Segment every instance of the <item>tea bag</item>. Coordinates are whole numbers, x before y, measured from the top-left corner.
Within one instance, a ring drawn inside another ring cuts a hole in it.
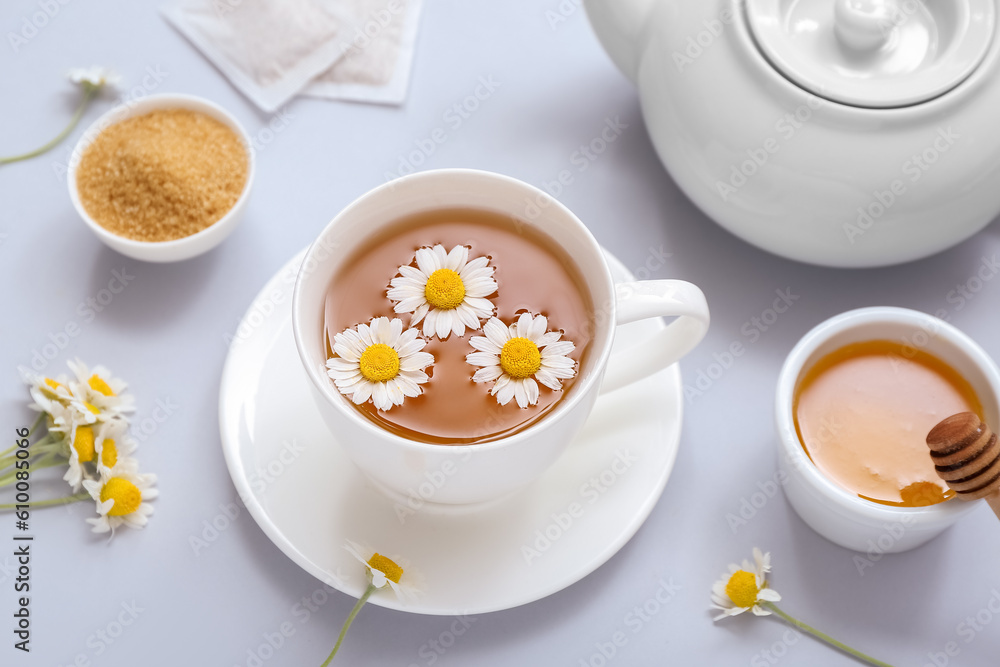
[[[324,0],[183,0],[161,8],[165,17],[229,78],[232,83],[264,111],[272,112],[305,88],[311,79],[329,69],[342,55],[340,35],[346,24],[337,14],[337,3]]]
[[[349,24],[336,38],[344,57],[316,78],[304,91],[306,95],[323,98],[389,104],[401,104],[406,98],[422,0],[323,0],[328,8],[335,9]]]

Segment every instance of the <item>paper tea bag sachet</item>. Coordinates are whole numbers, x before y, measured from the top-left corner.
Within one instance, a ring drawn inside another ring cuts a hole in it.
[[[329,69],[343,54],[340,38],[345,24],[333,3],[316,0],[183,0],[160,8],[165,17],[231,80],[233,84],[265,112],[273,112],[306,87],[310,80]]]
[[[401,104],[406,97],[421,8],[421,0],[323,0],[328,8],[335,9],[346,25],[337,37],[344,57],[316,78],[303,92],[307,95],[322,98],[388,104]]]

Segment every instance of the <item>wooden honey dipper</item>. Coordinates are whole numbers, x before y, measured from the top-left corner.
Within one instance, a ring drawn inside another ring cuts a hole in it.
[[[926,440],[938,474],[956,494],[959,499],[966,501],[985,499],[1000,518],[1000,441],[988,426],[975,413],[963,412],[945,418],[928,433]]]

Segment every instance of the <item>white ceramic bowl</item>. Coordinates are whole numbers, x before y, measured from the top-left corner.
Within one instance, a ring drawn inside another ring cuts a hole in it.
[[[162,263],[181,261],[207,252],[223,241],[236,227],[242,217],[254,178],[255,157],[249,137],[244,129],[235,118],[216,104],[195,96],[174,94],[161,94],[147,97],[115,107],[96,120],[83,135],[75,147],[68,166],[68,183],[70,198],[80,216],[97,237],[109,247],[126,256],[143,261]],[[115,123],[156,110],[173,108],[187,109],[203,113],[227,125],[239,136],[247,152],[248,160],[247,180],[238,200],[223,217],[204,230],[183,238],[164,242],[148,242],[135,240],[116,235],[100,225],[89,215],[80,201],[76,173],[83,153],[102,131]]]
[[[906,551],[929,541],[979,504],[952,499],[936,505],[914,508],[893,507],[865,500],[846,490],[821,473],[804,451],[794,427],[792,408],[794,393],[804,373],[823,356],[850,343],[877,339],[899,341],[932,354],[950,365],[970,383],[981,401],[986,423],[997,424],[1000,416],[1000,369],[978,344],[953,326],[931,315],[907,309],[890,307],[872,307],[845,312],[818,325],[803,337],[788,356],[780,373],[776,395],[779,464],[786,496],[798,515],[818,533],[841,546],[861,552],[890,553]]]

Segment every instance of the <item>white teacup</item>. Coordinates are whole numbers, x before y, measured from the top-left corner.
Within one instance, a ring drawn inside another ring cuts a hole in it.
[[[466,168],[422,172],[404,177],[370,191],[342,210],[327,226],[306,253],[295,286],[293,301],[293,327],[297,348],[314,390],[314,397],[337,442],[347,449],[356,465],[383,491],[406,496],[430,478],[447,479],[434,493],[431,502],[456,505],[482,502],[500,498],[532,481],[559,457],[587,418],[599,394],[630,384],[669,366],[695,347],[708,330],[709,312],[702,290],[685,281],[663,280],[615,284],[600,247],[585,225],[569,210],[534,187],[509,177]],[[578,371],[577,380],[552,412],[522,432],[482,444],[448,446],[412,441],[381,428],[360,413],[327,376],[323,303],[337,269],[372,235],[405,216],[426,210],[461,207],[491,210],[543,231],[575,261],[596,311],[591,348]],[[645,343],[611,356],[616,325],[643,319],[676,315],[668,327]],[[526,202],[548,202],[541,214],[530,220],[521,215]]]

